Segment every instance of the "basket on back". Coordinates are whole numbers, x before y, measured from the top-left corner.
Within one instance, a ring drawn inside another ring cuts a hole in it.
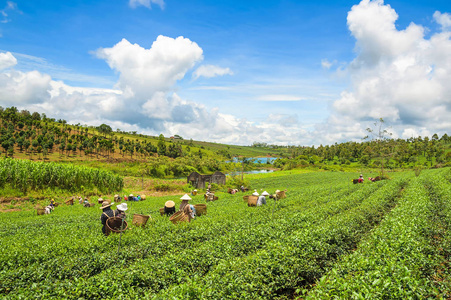
[[[70,199],[66,201],[65,204],[68,205],[73,205],[74,204],[74,200],[72,199]]]
[[[136,226],[145,226],[147,222],[150,217],[149,215],[135,214],[133,214],[133,217],[132,224]]]
[[[205,204],[196,204],[197,205],[194,205],[195,210],[196,208],[196,214],[197,216],[201,216],[203,214],[207,214],[207,205]]]
[[[243,196],[244,203],[245,202],[247,202],[249,197],[249,195],[247,195]]]
[[[256,206],[257,204],[258,196],[256,196],[252,195],[248,197],[248,206]]]
[[[282,199],[286,198],[286,196],[285,191],[281,191],[277,193],[276,192],[277,199]]]
[[[205,196],[205,200],[208,201],[214,201],[219,199],[218,197],[213,195],[212,193],[211,195],[207,196]]]
[[[124,231],[127,229],[128,225],[126,221],[119,217],[110,217],[112,218],[108,218],[106,222],[106,235],[108,235],[112,232],[115,233],[119,233]]]
[[[169,220],[174,224],[176,224],[180,222],[189,222],[189,217],[182,211],[178,211],[171,216]]]
[[[45,213],[45,209],[43,208],[37,208],[37,215],[44,215]]]

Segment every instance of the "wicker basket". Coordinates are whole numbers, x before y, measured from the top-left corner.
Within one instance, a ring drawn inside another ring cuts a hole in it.
[[[184,214],[184,212],[182,211],[178,211],[170,217],[170,221],[174,224],[176,224],[180,222],[189,222],[189,218],[188,215]]]
[[[72,199],[70,199],[66,201],[65,204],[68,205],[73,205],[74,204],[74,200]]]
[[[214,201],[220,199],[218,197],[213,195],[214,196],[209,196],[207,197],[206,195],[205,200],[208,201]]]
[[[196,196],[197,195],[197,191],[192,191],[191,194],[192,196]]]
[[[122,218],[118,217],[113,217],[106,220],[106,235],[108,235],[112,232],[114,233],[118,233],[122,232],[126,230],[128,226],[127,222],[125,220],[123,221]],[[123,226],[121,230],[122,221],[123,222]]]
[[[202,214],[207,214],[207,205],[205,204],[196,204],[197,205],[194,205],[195,210],[196,208],[196,215],[199,216],[204,215]]]
[[[255,196],[251,195],[251,197],[250,195],[248,199],[247,203],[248,201],[248,206],[256,206],[257,204],[258,196]]]
[[[141,201],[147,200],[146,199],[146,195],[141,195]]]
[[[90,203],[90,205],[89,203],[90,207],[94,207],[95,205],[95,203]]]
[[[37,215],[44,215],[45,213],[45,209],[43,208],[38,208],[37,211]]]
[[[282,199],[286,198],[286,196],[285,191],[281,191],[276,194],[278,199]]]
[[[145,226],[147,222],[150,217],[149,215],[135,214],[133,214],[133,217],[132,224],[136,226]]]
[[[159,211],[161,216],[165,215],[164,214],[164,208],[165,207],[159,209]]]
[[[250,196],[248,195],[247,195],[243,196],[244,203],[245,202],[247,202]]]

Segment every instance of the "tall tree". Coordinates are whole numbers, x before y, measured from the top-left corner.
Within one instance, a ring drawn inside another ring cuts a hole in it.
[[[101,124],[101,125],[97,127],[97,130],[106,137],[106,135],[112,133],[112,128],[110,126],[105,124]]]
[[[383,142],[391,139],[392,133],[387,130],[390,129],[386,127],[382,117],[373,124],[373,128],[367,128],[366,131],[370,134],[363,138],[366,139],[370,139],[375,141],[375,152],[373,150],[374,158],[380,161],[381,169],[381,175],[385,174],[384,173],[384,168],[385,160],[391,156],[390,147],[388,144]]]

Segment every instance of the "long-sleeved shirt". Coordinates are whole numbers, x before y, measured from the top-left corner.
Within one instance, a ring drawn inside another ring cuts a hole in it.
[[[182,200],[182,201],[179,207],[179,210],[183,210],[186,205],[188,205],[188,201],[186,200]]]
[[[265,196],[259,196],[258,200],[257,201],[257,206],[266,205],[267,203],[266,204],[266,200]]]
[[[102,229],[102,233],[105,234],[106,230],[106,221],[111,217],[115,217],[116,215],[115,211],[111,210],[111,208],[109,207],[104,209],[103,208],[103,212],[100,218],[101,222],[103,226]]]
[[[119,217],[123,219],[127,216],[126,215],[124,211],[121,211],[118,209],[114,211],[116,217]]]
[[[164,209],[164,214],[169,215],[167,216],[174,214],[175,212],[175,207],[170,207],[170,208],[165,206]]]

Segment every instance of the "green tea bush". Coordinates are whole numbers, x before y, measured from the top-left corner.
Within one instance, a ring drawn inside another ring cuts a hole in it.
[[[52,214],[39,216],[33,211],[24,211],[1,214],[0,241],[0,299],[289,299],[308,296],[314,298],[386,298],[401,297],[421,299],[436,295],[432,288],[443,291],[448,286],[433,284],[430,278],[440,273],[446,281],[446,272],[439,267],[445,256],[432,241],[439,232],[441,246],[451,239],[433,223],[440,219],[440,226],[446,226],[445,217],[434,218],[438,211],[449,212],[445,194],[447,185],[431,188],[426,176],[450,176],[441,170],[431,170],[416,178],[412,172],[393,174],[392,179],[355,185],[351,181],[355,173],[323,172],[299,174],[274,174],[251,180],[250,184],[256,189],[271,192],[287,189],[287,198],[279,201],[268,199],[267,205],[259,207],[248,207],[242,196],[250,193],[229,194],[217,191],[218,200],[206,203],[202,195],[192,196],[191,204],[207,204],[207,214],[196,218],[190,223],[172,224],[167,217],[160,216],[159,209],[168,200],[174,200],[178,209],[180,196],[150,197],[145,201],[128,203],[127,220],[130,229],[121,235],[102,236],[99,218],[101,211],[97,208],[85,208],[79,205],[57,207]],[[135,213],[152,215],[146,227],[132,226],[132,217]],[[310,290],[317,283],[317,288]]]
[[[308,299],[425,299],[431,297],[441,298],[444,294],[434,283],[433,275],[442,262],[439,253],[440,248],[432,243],[434,237],[437,233],[436,211],[427,190],[422,183],[426,180],[424,176],[430,176],[431,172],[410,180],[408,185],[398,206],[385,218],[381,224],[369,237],[359,244],[358,249],[351,255],[347,256],[325,276],[321,278],[314,290],[308,295]],[[447,211],[451,210],[448,204]]]

